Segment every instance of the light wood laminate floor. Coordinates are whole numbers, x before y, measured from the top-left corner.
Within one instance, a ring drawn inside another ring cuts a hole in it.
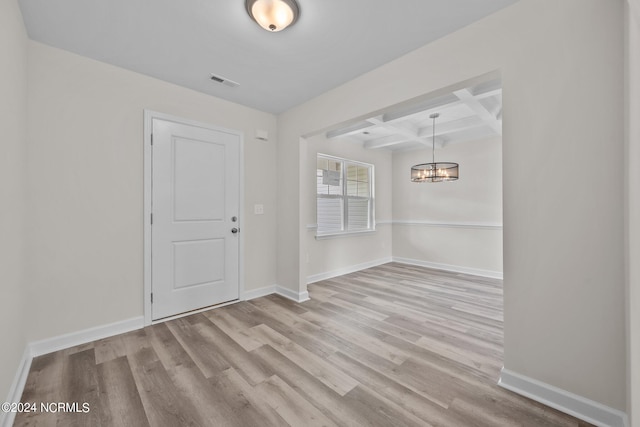
[[[495,386],[503,360],[502,281],[392,263],[310,285],[311,301],[299,304],[275,295],[231,305],[34,358],[21,402],[88,402],[89,413],[23,413],[16,416],[15,426],[245,426],[493,426],[585,426],[590,425]]]

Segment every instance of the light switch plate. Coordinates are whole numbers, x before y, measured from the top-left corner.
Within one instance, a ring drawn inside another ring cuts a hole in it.
[[[255,206],[254,204],[254,214],[259,215],[265,214],[264,213],[264,205],[260,204],[256,204]]]

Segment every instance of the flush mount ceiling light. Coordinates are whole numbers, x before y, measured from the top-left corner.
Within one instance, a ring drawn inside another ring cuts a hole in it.
[[[411,169],[411,181],[420,183],[425,182],[435,182],[452,181],[458,179],[458,170],[459,166],[457,163],[443,162],[435,163],[435,119],[440,116],[437,112],[429,116],[433,121],[432,161],[433,162],[414,165]]]
[[[277,32],[282,30],[295,23],[299,15],[299,8],[295,0],[245,0],[246,10],[250,17],[264,29],[273,32]]]

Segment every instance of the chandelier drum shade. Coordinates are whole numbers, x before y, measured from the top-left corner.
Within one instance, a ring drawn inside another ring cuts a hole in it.
[[[435,162],[435,119],[439,117],[439,113],[434,113],[429,116],[433,121],[432,159],[432,163],[423,163],[412,166],[411,171],[411,182],[416,182],[420,183],[425,182],[440,182],[457,180],[459,175],[459,166],[457,163],[447,162]]]
[[[415,165],[411,168],[411,182],[436,182],[458,180],[458,170],[459,166],[457,163],[443,162],[438,163],[427,163]]]
[[[263,28],[271,32],[277,32],[282,30],[293,24],[298,19],[299,13],[299,8],[295,0],[246,0],[245,4],[247,12],[251,18]]]

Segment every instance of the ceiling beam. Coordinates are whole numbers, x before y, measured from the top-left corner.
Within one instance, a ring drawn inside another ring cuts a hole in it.
[[[470,90],[476,98],[483,98],[500,94],[502,90],[502,83],[500,79],[495,79],[497,80],[488,81],[478,84],[470,88]]]
[[[380,116],[367,119],[367,121],[392,132],[405,138],[405,142],[412,142],[419,143],[431,147],[431,142],[426,140],[425,137],[419,136],[417,130],[411,130],[393,123],[383,121],[383,118]],[[440,139],[439,143],[444,144],[443,140]],[[438,139],[436,139],[436,144],[438,144]]]
[[[425,101],[411,107],[389,112],[383,114],[382,119],[385,122],[391,122],[398,119],[428,110],[445,106],[455,103],[458,101],[457,97],[451,94],[448,94],[443,96]]]
[[[417,141],[400,136],[396,135],[391,135],[383,137],[364,141],[363,148],[368,149],[378,149],[387,148],[394,149],[404,144],[412,143],[416,143]],[[443,147],[445,143],[443,139],[436,137],[435,146],[438,149]],[[420,145],[426,145],[429,149],[431,146],[431,141],[419,141]]]
[[[477,99],[481,99],[500,95],[502,94],[502,88],[498,88],[490,91],[479,93],[474,93],[474,97]]]
[[[465,104],[479,117],[498,134],[502,135],[502,126],[500,121],[489,111],[488,111],[470,91],[471,90],[465,88],[465,89],[458,90],[453,92],[456,97]]]
[[[390,147],[408,142],[410,141],[405,137],[400,136],[396,135],[391,135],[383,137],[367,140],[363,143],[363,147],[367,149],[377,149]]]
[[[354,134],[361,133],[365,129],[375,125],[367,121],[361,121],[343,128],[336,129],[326,132],[326,138],[329,139],[340,137],[349,136]]]
[[[441,135],[456,131],[482,126],[485,123],[482,119],[476,116],[472,116],[441,123],[436,123],[436,135]],[[418,129],[418,136],[423,137],[430,137],[433,133],[433,123]]]

